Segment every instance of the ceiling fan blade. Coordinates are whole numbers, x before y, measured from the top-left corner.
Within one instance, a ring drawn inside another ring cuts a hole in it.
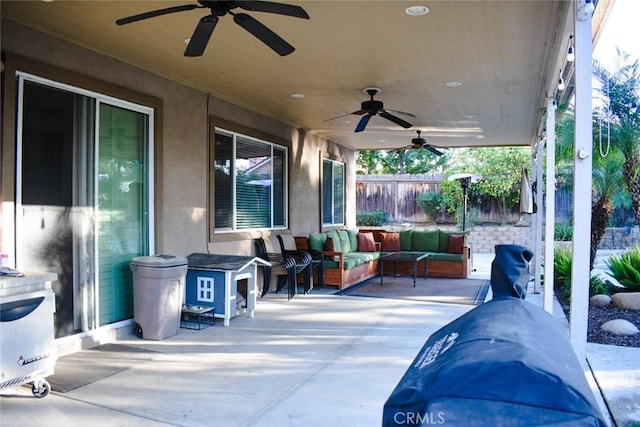
[[[410,149],[414,149],[417,147],[410,145],[406,146],[404,146],[402,147],[396,148],[390,151],[394,151],[398,152],[402,151],[402,152],[406,151]]]
[[[416,116],[414,114],[407,112],[395,110],[389,109],[386,110],[386,111],[395,113],[401,115],[408,116],[406,117],[416,118]]]
[[[348,116],[354,113],[347,113],[345,114],[339,115],[325,120],[322,122],[327,122],[333,120]]]
[[[249,15],[243,13],[239,13],[234,15],[234,22],[242,27],[264,43],[281,56],[285,56],[291,53],[296,49],[267,27]]]
[[[191,4],[189,5],[184,5],[161,9],[147,12],[123,18],[116,20],[116,25],[123,25],[159,16],[178,12],[196,9],[202,7],[195,4]]]
[[[260,12],[265,12],[278,14],[301,18],[305,19],[309,19],[309,15],[307,13],[302,7],[298,6],[266,1],[239,1],[237,3],[239,7],[245,10]]]
[[[393,115],[392,115],[386,111],[383,111],[379,113],[379,115],[384,118],[391,121],[404,128],[409,128],[413,126],[411,123],[409,123],[402,119]]]
[[[425,145],[424,148],[425,148],[432,153],[439,156],[442,156],[444,153],[429,145]]]
[[[191,57],[196,57],[202,55],[218,22],[218,17],[213,15],[209,15],[202,18],[196,27],[187,47],[184,53],[184,56]]]
[[[353,132],[360,132],[364,131],[370,119],[373,115],[374,114],[368,113],[362,117],[357,125],[355,131]]]

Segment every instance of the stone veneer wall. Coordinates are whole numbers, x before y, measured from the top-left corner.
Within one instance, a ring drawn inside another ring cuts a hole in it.
[[[475,226],[471,228],[470,242],[474,253],[494,253],[496,244],[515,244],[524,246],[529,248],[533,248],[533,230],[531,226],[519,227],[511,225],[507,226],[493,225],[486,225],[482,226]]]
[[[608,228],[599,246],[599,249],[629,249],[633,248],[640,243],[640,227],[635,226],[633,227],[626,227]]]

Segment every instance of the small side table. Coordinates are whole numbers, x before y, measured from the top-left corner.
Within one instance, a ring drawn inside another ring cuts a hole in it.
[[[181,321],[180,328],[199,330],[212,326],[215,322],[214,311],[214,307],[208,306],[201,306],[188,304],[182,305]]]

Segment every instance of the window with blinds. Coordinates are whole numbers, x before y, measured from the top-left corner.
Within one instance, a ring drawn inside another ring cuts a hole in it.
[[[339,162],[327,159],[323,159],[322,189],[323,195],[322,199],[323,225],[344,225],[344,163]]]
[[[287,148],[230,131],[216,128],[215,135],[213,174],[213,188],[215,232],[241,231],[260,229],[279,229],[287,227]]]

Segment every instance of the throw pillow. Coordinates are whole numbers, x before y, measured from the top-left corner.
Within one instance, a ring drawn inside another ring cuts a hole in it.
[[[381,240],[381,251],[386,252],[396,252],[400,251],[401,246],[400,245],[400,240],[399,233],[395,232],[384,232],[380,234]]]
[[[464,235],[455,235],[453,234],[449,236],[448,252],[450,253],[457,254],[461,254],[463,253],[463,249],[465,237]]]
[[[358,251],[363,252],[375,252],[376,250],[374,238],[372,233],[358,233]]]
[[[324,245],[324,251],[336,252],[335,251],[335,245],[334,241],[332,237],[327,237],[327,238]]]

